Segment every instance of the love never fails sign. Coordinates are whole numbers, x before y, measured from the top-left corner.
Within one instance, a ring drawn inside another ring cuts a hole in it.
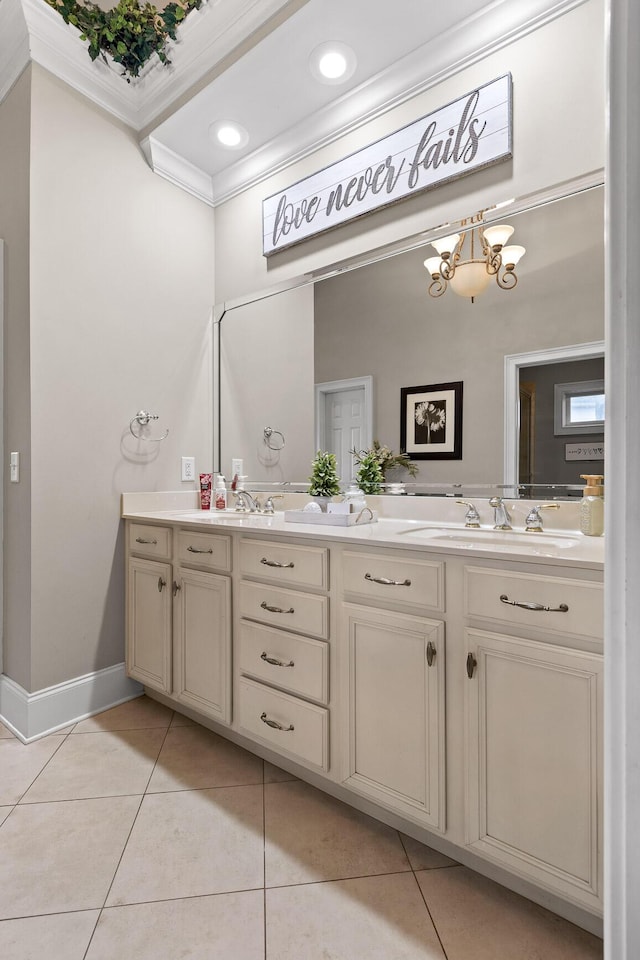
[[[267,256],[315,235],[413,194],[453,180],[512,157],[512,77],[508,74],[478,88],[449,104],[310,176],[263,201],[263,254]]]

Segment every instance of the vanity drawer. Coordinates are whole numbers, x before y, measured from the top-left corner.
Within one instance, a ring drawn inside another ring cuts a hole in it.
[[[240,626],[239,653],[239,665],[242,673],[247,674],[296,694],[324,703],[328,703],[328,646],[326,642],[303,637],[243,621]]]
[[[243,576],[268,578],[288,585],[328,590],[328,549],[324,547],[285,544],[269,541],[243,539],[240,545],[240,566]]]
[[[328,709],[308,703],[245,678],[240,678],[237,713],[240,730],[266,743],[280,752],[326,771],[329,767],[329,742]]]
[[[240,613],[242,617],[281,627],[290,630],[308,634],[323,639],[328,639],[329,631],[329,602],[327,597],[312,595],[297,591],[278,588],[248,581],[242,581],[240,585]]]
[[[600,639],[603,637],[603,583],[475,567],[465,567],[465,586],[464,603],[466,616],[507,622],[516,626],[523,625],[542,629],[555,634],[571,634]],[[507,601],[537,605],[551,608],[547,610],[516,606]]]
[[[171,555],[171,528],[137,523],[129,523],[128,541],[130,552],[144,557],[170,559]]]
[[[231,571],[231,536],[186,530],[179,530],[177,536],[177,550],[178,558],[181,563],[195,564],[205,567],[227,572]]]
[[[343,556],[344,594],[362,600],[373,599],[396,605],[429,611],[444,611],[444,562],[424,560],[412,556],[353,552],[346,551]]]

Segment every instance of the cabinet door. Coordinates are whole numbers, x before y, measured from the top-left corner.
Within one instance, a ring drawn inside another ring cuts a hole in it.
[[[601,885],[601,750],[603,657],[552,645],[469,629],[466,688],[467,800],[467,842],[475,849],[513,870],[592,909],[599,905]]]
[[[231,721],[231,585],[228,577],[178,567],[176,571],[174,619],[174,694],[178,700],[203,714],[227,723]]]
[[[171,692],[171,564],[131,557],[128,564],[127,627],[126,664],[128,674],[145,685],[166,693]]]
[[[347,643],[348,651],[343,670],[344,688],[348,698],[348,728],[346,786],[421,824],[445,830],[445,785],[444,686],[445,664],[444,627],[441,622],[347,604],[343,608],[342,643]]]

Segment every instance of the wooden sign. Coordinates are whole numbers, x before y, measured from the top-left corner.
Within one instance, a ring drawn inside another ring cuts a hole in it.
[[[446,106],[304,179],[263,201],[263,254],[267,256],[326,230],[413,194],[453,180],[477,170],[512,157],[512,76],[508,74],[476,89]]]

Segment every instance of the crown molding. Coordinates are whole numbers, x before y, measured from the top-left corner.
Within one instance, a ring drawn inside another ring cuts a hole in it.
[[[30,61],[29,37],[21,6],[20,0],[1,0],[0,5],[0,104]]]
[[[310,116],[287,132],[242,158],[213,178],[214,205],[219,205],[350,133],[516,41],[523,38],[588,1],[586,0],[530,0],[525,4],[517,4],[507,0],[497,0],[486,8],[428,43],[423,45],[385,71]]]
[[[140,145],[149,165],[154,172],[201,200],[210,206],[214,206],[213,187],[211,176],[151,136],[141,141]]]
[[[80,40],[80,30],[69,24],[43,0],[1,0],[0,9],[0,102],[30,60],[36,62],[136,131],[150,124],[178,98],[187,93],[253,34],[286,9],[298,4],[292,0],[206,0],[200,10],[192,10],[178,31],[178,40],[168,48],[172,66],[164,67],[156,57],[147,64],[139,77],[127,83],[120,74],[120,68],[113,62],[106,63],[100,58],[92,62],[87,53],[87,43]]]

